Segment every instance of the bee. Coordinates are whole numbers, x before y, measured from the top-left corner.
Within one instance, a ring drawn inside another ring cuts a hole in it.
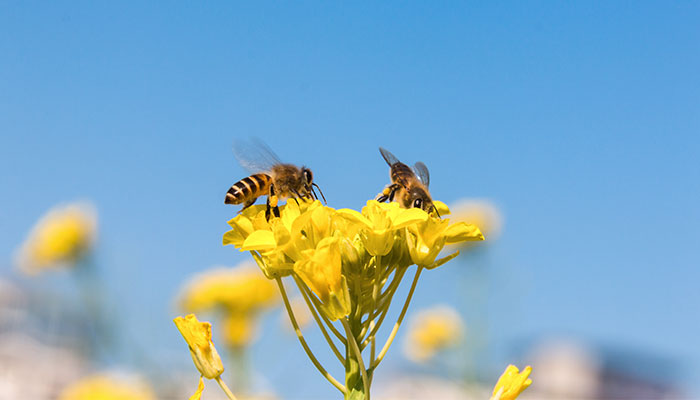
[[[389,200],[390,202],[396,200],[403,208],[419,208],[429,213],[433,211],[439,216],[437,209],[434,205],[428,189],[430,179],[428,169],[424,163],[420,162],[415,163],[412,168],[401,162],[390,152],[380,146],[379,151],[384,159],[390,167],[391,184],[386,187],[382,192],[377,195],[376,200],[382,202]]]
[[[324,201],[326,200],[319,186],[313,182],[313,172],[305,166],[299,167],[293,164],[282,163],[276,155],[264,144],[260,142],[255,142],[251,144],[240,144],[234,147],[236,157],[241,165],[253,173],[237,182],[226,192],[224,204],[243,204],[243,208],[238,213],[253,205],[260,196],[267,196],[265,217],[269,221],[272,214],[276,217],[280,216],[278,205],[279,200],[291,198],[298,202],[298,198],[315,200],[319,198],[313,188],[318,188]]]

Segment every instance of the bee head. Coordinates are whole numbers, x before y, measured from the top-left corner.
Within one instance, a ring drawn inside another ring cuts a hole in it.
[[[434,206],[431,197],[427,191],[420,187],[413,187],[409,193],[409,203],[407,206],[411,208],[419,208],[429,213],[434,209]]]
[[[307,167],[302,167],[301,170],[303,182],[305,186],[311,186],[313,182],[313,175],[310,169],[306,168]]]

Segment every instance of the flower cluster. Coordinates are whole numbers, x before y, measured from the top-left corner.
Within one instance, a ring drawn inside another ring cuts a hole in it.
[[[384,280],[396,268],[406,267],[413,264],[430,269],[440,265],[457,255],[455,253],[440,259],[436,259],[445,244],[484,239],[476,226],[464,223],[452,224],[447,220],[432,217],[420,209],[403,209],[396,203],[385,204],[370,200],[361,212],[349,209],[336,210],[322,205],[319,201],[309,202],[290,202],[281,208],[281,217],[266,220],[264,205],[250,207],[228,222],[233,229],[224,234],[223,243],[233,245],[243,251],[250,251],[267,278],[275,278],[296,274],[321,301],[323,312],[333,321],[350,314],[352,301],[349,291],[350,286],[359,287],[358,298],[372,288],[377,276]],[[444,215],[447,207],[442,205]],[[350,278],[353,285],[347,284]]]
[[[357,393],[368,394],[372,375],[391,344],[401,323],[422,270],[435,268],[457,256],[458,251],[440,258],[444,245],[484,239],[478,227],[462,222],[454,223],[429,214],[418,208],[404,209],[397,203],[380,203],[371,199],[360,212],[349,209],[334,209],[323,205],[318,201],[290,201],[280,208],[280,217],[268,220],[265,215],[266,205],[248,207],[228,223],[233,228],[224,234],[223,245],[231,244],[242,251],[249,251],[266,277],[277,281],[288,312],[303,347],[320,372],[348,398],[357,397]],[[305,343],[294,317],[282,281],[282,277],[292,277],[334,353],[346,369],[346,382],[343,386],[323,368]],[[375,336],[384,319],[403,276],[411,265],[417,266],[412,285],[398,320],[379,354],[375,354]],[[435,202],[440,215],[449,215],[449,210],[442,202]],[[345,355],[338,350],[328,330],[345,346]],[[364,362],[362,352],[367,347],[371,348],[368,365]],[[346,334],[341,333],[333,323],[340,322]]]

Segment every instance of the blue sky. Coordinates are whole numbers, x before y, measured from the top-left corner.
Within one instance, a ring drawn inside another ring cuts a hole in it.
[[[231,147],[238,138],[259,137],[270,145],[283,160],[311,166],[331,206],[359,208],[388,182],[388,171],[376,148],[383,145],[407,163],[422,160],[430,167],[432,196],[447,203],[463,198],[490,198],[506,215],[504,233],[488,254],[492,289],[489,306],[494,351],[506,360],[514,343],[543,335],[564,334],[606,345],[620,345],[673,358],[683,365],[682,384],[700,380],[699,272],[700,118],[700,6],[691,2],[546,3],[542,2],[353,4],[351,8],[338,3],[210,4],[60,3],[7,2],[0,13],[0,145],[0,254],[4,276],[15,276],[10,266],[13,251],[36,219],[54,204],[80,199],[93,200],[100,213],[100,262],[129,322],[145,328],[144,342],[158,343],[157,350],[185,366],[188,361],[172,323],[172,297],[190,274],[217,264],[234,265],[247,257],[220,245],[226,222],[238,209],[222,204],[225,191],[246,173],[236,163]],[[417,306],[440,302],[443,291],[454,302],[461,296],[454,280],[468,260],[431,272],[417,292]],[[319,383],[306,394],[333,393],[308,367],[297,378]],[[271,356],[260,348],[259,369],[280,367]],[[291,360],[300,355],[291,340],[283,345]],[[274,386],[284,392],[284,378]]]

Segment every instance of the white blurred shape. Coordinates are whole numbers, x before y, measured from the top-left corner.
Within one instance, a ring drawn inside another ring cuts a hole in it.
[[[0,400],[30,399],[35,400],[52,399],[56,398],[58,390],[73,381],[79,378],[85,369],[86,363],[84,359],[67,349],[45,345],[23,334],[9,333],[0,335]]]
[[[592,351],[583,345],[573,341],[559,339],[552,341],[548,341],[535,349],[531,357],[533,369],[533,388],[536,388],[537,398],[576,399],[595,399],[599,392],[600,361],[598,356]]]

